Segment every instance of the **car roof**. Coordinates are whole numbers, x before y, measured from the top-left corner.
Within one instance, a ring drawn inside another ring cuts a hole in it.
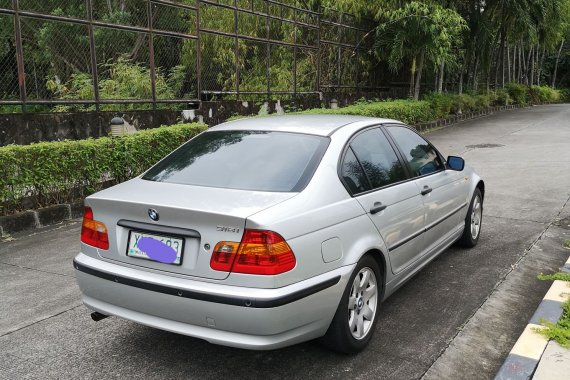
[[[370,124],[377,124],[389,122],[398,122],[394,120],[353,115],[318,114],[313,115],[277,115],[273,116],[244,118],[223,123],[209,129],[210,131],[231,130],[251,130],[268,131],[291,132],[304,133],[325,136],[331,135],[337,129],[348,124],[364,121],[370,121]]]

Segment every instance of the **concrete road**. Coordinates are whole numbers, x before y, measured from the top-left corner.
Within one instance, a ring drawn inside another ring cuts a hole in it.
[[[270,352],[254,352],[212,345],[196,339],[146,327],[112,317],[96,323],[90,319],[88,310],[80,303],[71,263],[78,249],[79,225],[77,221],[29,234],[22,234],[0,243],[0,378],[14,379],[25,378],[330,378],[391,379],[442,378],[488,378],[493,376],[550,285],[536,280],[536,273],[555,271],[567,258],[570,252],[562,248],[562,239],[569,238],[568,221],[558,221],[570,215],[570,105],[552,105],[509,111],[432,132],[428,136],[444,154],[461,154],[485,179],[487,188],[482,235],[478,246],[471,250],[452,248],[438,258],[383,304],[378,325],[369,348],[358,356],[343,356],[329,352],[312,342]]]

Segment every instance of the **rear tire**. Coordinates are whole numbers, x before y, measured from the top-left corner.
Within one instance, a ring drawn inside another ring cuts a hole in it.
[[[354,354],[363,350],[368,344],[372,337],[377,322],[383,283],[383,278],[378,263],[369,255],[364,255],[356,266],[349,280],[334,317],[326,333],[320,340],[321,344],[331,350],[346,354]]]
[[[457,243],[461,246],[468,248],[471,248],[476,246],[479,239],[482,225],[483,201],[482,195],[479,189],[476,187],[465,219],[465,226],[463,234]]]

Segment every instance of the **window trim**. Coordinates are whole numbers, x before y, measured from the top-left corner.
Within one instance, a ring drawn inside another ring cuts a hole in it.
[[[380,123],[364,127],[355,132],[347,141],[344,146],[341,154],[337,163],[337,176],[348,193],[352,198],[388,188],[407,182],[414,179],[411,175],[410,171],[406,162],[402,160],[402,155],[398,148],[389,137],[386,137],[386,133],[382,130],[383,124]],[[379,129],[379,132],[383,134],[392,148],[398,160],[403,167],[406,178],[400,181],[391,183],[387,185],[375,188],[373,186],[357,155],[351,147],[352,141],[361,134],[373,129]],[[351,192],[350,188],[346,183],[342,175],[342,168],[347,153],[349,149],[351,149],[368,181],[370,189],[363,192],[359,192],[355,193]]]

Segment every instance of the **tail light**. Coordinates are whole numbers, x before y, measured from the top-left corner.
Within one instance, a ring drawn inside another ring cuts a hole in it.
[[[107,250],[109,247],[108,231],[104,223],[94,220],[93,213],[92,209],[89,207],[85,207],[81,233],[81,241],[86,244],[102,249]]]
[[[240,243],[232,242],[219,242],[215,247],[211,259],[210,265],[212,269],[221,271],[250,274],[269,275],[274,275],[286,272],[294,268],[296,264],[296,259],[291,249],[283,237],[273,231],[257,230],[245,230],[244,234]]]

